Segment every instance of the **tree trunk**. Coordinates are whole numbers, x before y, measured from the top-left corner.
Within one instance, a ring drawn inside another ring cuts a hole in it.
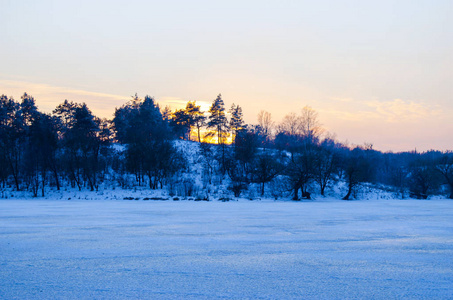
[[[148,172],[149,183],[149,187],[150,189],[154,189],[153,186],[152,176],[150,172]]]
[[[448,181],[450,189],[450,194],[449,199],[453,199],[453,182],[449,180]]]
[[[53,169],[53,171],[55,180],[58,192],[60,189],[60,183],[58,178],[58,174],[55,166]]]
[[[13,176],[15,183],[17,192],[18,190],[19,192],[19,181],[18,176],[15,169],[14,170],[14,166],[12,162],[10,162],[10,165]]]
[[[342,198],[344,199],[342,200],[350,200],[350,196],[351,196],[353,186],[351,185],[349,185],[348,192],[346,196]]]
[[[46,196],[45,195],[45,172],[46,174],[45,170],[42,170],[41,176],[42,192],[42,197]]]
[[[93,191],[94,191],[94,187],[93,182],[90,175],[87,176],[90,187],[90,190]]]
[[[294,195],[293,200],[299,200],[298,195],[298,193],[299,187],[295,187],[294,190]]]

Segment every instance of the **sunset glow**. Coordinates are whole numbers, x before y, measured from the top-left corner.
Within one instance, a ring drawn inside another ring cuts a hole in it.
[[[329,132],[335,134],[338,140],[354,144],[373,143],[376,149],[398,151],[405,150],[452,149],[453,141],[447,138],[453,130],[452,113],[453,44],[452,1],[423,1],[415,3],[408,1],[353,2],[321,1],[316,3],[305,1],[275,3],[254,1],[219,3],[173,1],[169,3],[131,1],[126,5],[122,1],[104,2],[57,3],[53,1],[7,1],[2,4],[0,15],[1,38],[5,46],[1,48],[0,92],[18,99],[25,92],[34,96],[40,109],[50,112],[65,99],[87,103],[94,113],[101,117],[112,118],[115,109],[125,103],[136,93],[140,96],[150,95],[155,98],[161,107],[181,108],[189,101],[196,100],[205,112],[217,94],[222,93],[226,106],[236,103],[243,107],[245,122],[255,125],[258,112],[263,109],[271,113],[277,123],[287,114],[308,105],[319,112],[320,120]]]

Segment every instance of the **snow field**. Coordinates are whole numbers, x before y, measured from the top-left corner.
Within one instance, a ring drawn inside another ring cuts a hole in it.
[[[351,299],[453,299],[453,202],[446,200],[391,200],[343,201],[330,199],[300,202],[247,201],[229,202],[88,200],[12,199],[0,199],[0,299],[101,299],[136,298],[159,299]]]

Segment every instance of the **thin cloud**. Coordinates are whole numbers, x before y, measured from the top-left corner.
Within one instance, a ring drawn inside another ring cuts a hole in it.
[[[206,101],[190,100],[184,100],[184,99],[177,97],[166,96],[158,98],[158,102],[160,103],[161,107],[169,106],[172,110],[185,108],[188,101],[195,101],[196,105],[200,106],[202,111],[206,111],[210,108],[210,103]]]
[[[127,96],[104,93],[64,87],[53,86],[48,84],[34,83],[25,81],[11,80],[0,80],[0,93],[13,97],[17,100],[26,92],[35,98],[37,106],[43,111],[50,112],[58,105],[66,99],[75,102],[85,102],[89,107],[97,116],[101,117],[112,118],[115,108],[121,106],[131,99],[131,95]],[[172,109],[180,109],[185,107],[188,101],[178,97],[166,96],[155,98],[161,107],[169,106]],[[210,108],[210,103],[205,101],[196,101],[197,105],[201,106],[202,111],[206,111]]]
[[[395,99],[391,101],[373,101],[367,102],[368,106],[374,109],[377,114],[382,117],[389,122],[413,121],[417,121],[428,118],[440,116],[442,112],[438,107],[434,107],[420,102],[419,103],[412,101],[407,101],[400,99]]]
[[[40,109],[46,112],[51,112],[55,107],[66,99],[76,102],[85,102],[95,114],[101,117],[112,117],[115,108],[130,100],[130,96],[125,96],[82,90],[64,87],[53,86],[48,84],[35,83],[23,81],[0,80],[0,89],[1,93],[14,97],[17,101],[21,96],[25,92],[34,97],[37,105]]]
[[[0,88],[8,90],[8,89],[19,90],[25,90],[25,92],[32,91],[36,94],[72,95],[77,96],[85,96],[116,99],[119,100],[123,100],[128,97],[118,95],[103,93],[81,90],[63,87],[59,87],[46,84],[34,83],[23,81],[0,80]]]
[[[445,112],[438,107],[426,104],[422,102],[409,101],[400,99],[396,99],[388,101],[380,101],[376,100],[366,101],[360,101],[349,98],[329,98],[342,103],[342,106],[336,105],[334,107],[321,110],[324,113],[341,120],[359,122],[363,121],[378,120],[392,123],[401,122],[411,122],[445,115]]]
[[[353,98],[339,97],[332,97],[328,99],[338,102],[349,103],[354,101],[354,99]]]

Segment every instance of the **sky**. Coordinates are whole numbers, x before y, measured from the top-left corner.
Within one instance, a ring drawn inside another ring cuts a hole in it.
[[[324,127],[340,141],[355,144],[371,143],[375,149],[384,151],[437,150],[453,150],[453,0],[345,1],[322,0],[318,1],[246,1],[133,1],[44,1],[0,0],[0,93],[19,99],[24,92],[33,95],[40,110],[49,112],[66,99],[77,102],[85,102],[97,116],[111,118],[116,108],[127,102],[133,94],[153,96],[161,106],[179,108],[190,100],[196,100],[205,110],[220,92],[228,108],[234,103],[242,106],[246,123],[256,123],[259,110],[269,111],[277,124],[287,113],[298,112],[307,104],[316,110]]]

